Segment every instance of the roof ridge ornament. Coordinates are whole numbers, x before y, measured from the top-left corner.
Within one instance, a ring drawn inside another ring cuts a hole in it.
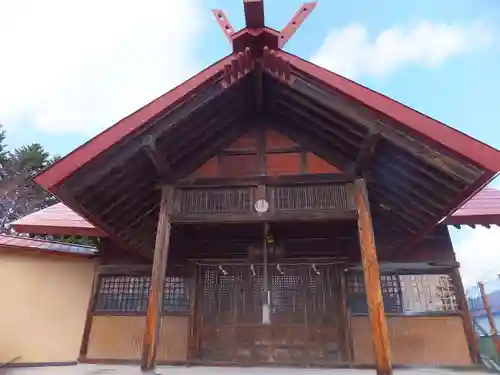
[[[307,2],[302,4],[294,16],[280,32],[276,30],[265,26],[264,7],[264,0],[244,0],[244,7],[246,27],[236,33],[234,29],[223,11],[218,9],[211,10],[215,17],[224,34],[233,46],[233,52],[244,52],[247,47],[252,47],[252,51],[256,51],[260,55],[266,45],[270,48],[275,49],[282,49],[314,9],[318,2]]]

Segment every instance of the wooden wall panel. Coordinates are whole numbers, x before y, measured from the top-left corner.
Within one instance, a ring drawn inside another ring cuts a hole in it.
[[[146,316],[119,316],[97,315],[93,317],[89,340],[87,355],[87,359],[106,359],[129,360],[140,360],[142,351],[142,343]]]
[[[415,365],[467,366],[472,364],[462,323],[461,316],[420,317],[400,316],[387,317],[392,356],[392,363],[396,364]],[[374,359],[370,333],[369,321],[367,316],[356,316],[351,318],[354,352],[354,364],[374,364]]]
[[[218,177],[218,159],[217,157],[213,157],[210,159],[204,164],[200,167],[194,172],[192,174],[193,177],[200,178],[213,178]]]
[[[313,174],[326,173],[339,173],[340,171],[338,168],[330,164],[323,159],[320,158],[313,153],[307,152],[306,157],[307,173]]]
[[[267,154],[267,174],[271,176],[280,175],[292,175],[301,173],[301,157],[300,153],[288,153],[284,154]]]
[[[244,135],[238,139],[227,148],[229,150],[256,150],[257,148],[257,133],[255,130]]]
[[[258,176],[265,168],[268,175],[274,176],[307,173],[311,174],[320,173],[339,173],[339,169],[312,153],[307,151],[299,145],[284,135],[274,130],[268,129],[264,132],[257,129],[241,137],[224,150],[197,169],[190,176],[196,178],[240,178]],[[263,144],[267,147],[265,149],[258,147]],[[266,165],[258,164],[265,161]],[[266,155],[259,155],[265,151]],[[265,140],[261,138],[265,136]]]
[[[296,144],[296,143],[291,140],[287,137],[280,133],[273,130],[268,129],[266,133],[266,146],[267,150],[272,150],[272,149],[288,147],[297,145]]]
[[[157,361],[183,361],[187,360],[188,352],[189,326],[189,317],[185,316],[164,316],[163,318],[157,355]]]
[[[145,316],[126,316],[96,315],[93,318],[88,347],[87,359],[126,360],[140,360],[142,351],[143,338],[145,322]],[[162,319],[162,324],[157,355],[157,361],[183,361],[187,359],[187,350],[189,330],[189,319],[185,316],[164,316]]]
[[[257,171],[257,155],[221,155],[219,158],[219,177],[233,178],[252,176],[256,175]]]

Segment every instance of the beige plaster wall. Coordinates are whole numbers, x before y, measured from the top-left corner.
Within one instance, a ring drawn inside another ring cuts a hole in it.
[[[15,357],[21,357],[15,362],[30,363],[76,361],[78,357],[95,267],[94,261],[84,258],[48,257],[26,252],[22,253],[3,253],[0,248],[0,363],[8,361]]]

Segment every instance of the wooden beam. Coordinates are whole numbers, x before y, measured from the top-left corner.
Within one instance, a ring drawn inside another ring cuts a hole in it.
[[[87,355],[88,347],[92,325],[93,319],[93,314],[96,300],[99,287],[99,280],[100,276],[98,273],[97,269],[95,269],[93,279],[91,291],[87,310],[86,317],[80,350],[78,360],[80,361],[85,359]]]
[[[353,168],[354,174],[361,176],[363,171],[369,168],[372,160],[374,156],[376,146],[381,139],[380,133],[369,131],[367,136],[361,146],[355,162]]]
[[[478,340],[473,326],[472,317],[468,307],[466,295],[458,267],[455,267],[450,273],[451,282],[455,290],[455,296],[462,319],[464,330],[466,337],[472,362],[476,364],[481,364],[480,352]],[[449,235],[448,238],[450,240]]]
[[[171,168],[169,164],[165,158],[161,155],[157,148],[157,143],[156,138],[152,135],[146,135],[144,138],[142,143],[143,149],[155,167],[158,173],[162,179],[168,179],[171,174]]]
[[[358,211],[358,227],[363,269],[364,279],[366,287],[367,300],[369,309],[369,318],[371,326],[372,340],[375,358],[377,375],[388,375],[392,373],[390,346],[387,325],[384,310],[384,305],[382,295],[380,273],[376,251],[374,234],[366,186],[364,179],[359,179],[355,181],[355,199]]]
[[[169,215],[169,208],[173,200],[174,189],[171,187],[163,187],[162,193],[156,238],[152,270],[151,281],[149,290],[148,305],[146,316],[146,323],[143,340],[143,348],[141,366],[142,370],[153,370],[155,366],[157,349],[161,324],[161,314],[166,273],[168,253],[170,241],[170,235],[171,225]]]

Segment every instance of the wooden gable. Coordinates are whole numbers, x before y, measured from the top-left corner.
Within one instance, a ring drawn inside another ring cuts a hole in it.
[[[306,174],[338,173],[342,172],[339,168],[331,164],[276,130],[267,127],[263,129],[253,129],[239,138],[229,146],[210,159],[191,174],[190,178],[233,178],[252,177],[260,175],[276,176]]]

